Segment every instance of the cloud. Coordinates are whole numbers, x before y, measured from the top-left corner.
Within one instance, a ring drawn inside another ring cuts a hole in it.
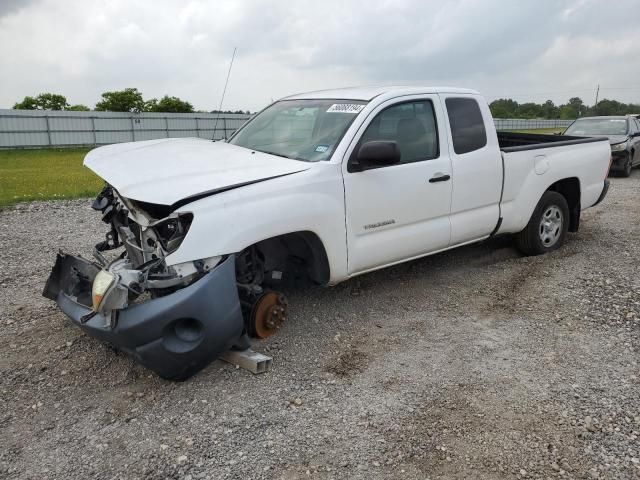
[[[0,3],[0,18],[10,14],[28,6],[33,0],[2,0]]]
[[[633,12],[637,9],[635,0],[619,0],[612,5],[590,0],[525,0],[516,2],[496,0],[455,0],[444,2],[414,0],[358,1],[315,1],[163,0],[80,0],[2,1],[0,9],[0,54],[5,72],[0,78],[0,106],[11,106],[17,99],[44,91],[62,92],[70,102],[94,105],[103,91],[137,86],[149,98],[170,94],[189,100],[199,109],[214,109],[219,102],[233,47],[239,47],[224,105],[228,108],[259,109],[272,100],[299,91],[358,84],[389,83],[448,84],[476,88],[491,98],[518,95],[517,101],[552,99],[558,103],[576,95],[588,99],[599,82],[605,96],[640,102],[640,65],[634,58],[640,39]]]

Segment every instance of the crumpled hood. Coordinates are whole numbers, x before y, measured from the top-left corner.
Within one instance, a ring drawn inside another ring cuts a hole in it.
[[[231,188],[309,169],[311,164],[259,152],[225,143],[195,138],[177,138],[115,144],[94,149],[85,156],[84,164],[111,185],[124,197],[140,201],[170,206],[186,198]]]

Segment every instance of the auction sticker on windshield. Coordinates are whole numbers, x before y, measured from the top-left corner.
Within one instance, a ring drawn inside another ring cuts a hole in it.
[[[332,104],[326,112],[346,113],[351,114],[357,114],[366,106],[361,104]]]

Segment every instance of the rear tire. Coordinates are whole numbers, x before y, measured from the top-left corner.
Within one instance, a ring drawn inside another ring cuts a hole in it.
[[[520,232],[515,237],[517,247],[526,255],[538,255],[547,253],[557,249],[563,244],[568,229],[570,216],[567,202],[564,196],[557,192],[547,191],[542,196],[535,209],[526,227]]]

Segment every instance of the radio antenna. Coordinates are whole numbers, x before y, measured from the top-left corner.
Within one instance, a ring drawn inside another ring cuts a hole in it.
[[[215,142],[215,133],[216,135],[218,121],[222,110],[222,107],[231,71],[235,57],[237,49],[235,46],[234,48],[232,56],[224,86],[222,95],[219,107],[215,121],[214,125],[212,141],[213,139]],[[223,134],[223,139],[226,139],[226,127]]]

